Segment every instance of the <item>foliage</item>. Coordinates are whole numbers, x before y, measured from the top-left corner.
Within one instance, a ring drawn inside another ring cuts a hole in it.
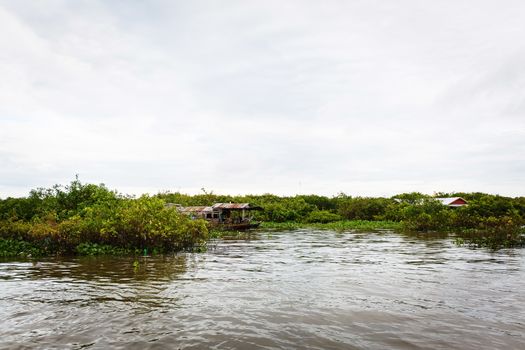
[[[382,198],[357,197],[353,198],[342,194],[337,199],[337,205],[338,213],[347,220],[383,220],[387,207],[394,202],[390,199]]]
[[[263,213],[259,213],[258,219],[265,221],[285,222],[288,221],[300,221],[304,218],[311,212],[315,210],[315,206],[307,203],[303,198],[297,197],[284,197],[274,201],[260,201],[259,203],[264,209]]]
[[[109,255],[125,255],[136,254],[136,255],[140,254],[140,249],[134,249],[117,247],[109,245],[93,243],[85,242],[87,243],[82,243],[77,246],[75,250],[78,255],[88,256]]]
[[[356,230],[364,230],[369,231],[385,229],[394,230],[400,228],[400,224],[396,222],[381,220],[370,221],[366,220],[345,220],[331,223],[323,224],[314,224],[314,227],[319,228],[328,229],[337,231]]]
[[[315,206],[318,210],[325,211],[333,211],[337,209],[337,202],[334,200],[330,198],[323,196],[315,195],[311,194],[313,195],[300,195],[296,197],[302,199],[307,203],[307,204]]]
[[[188,217],[179,213],[175,208],[167,208],[163,200],[157,197],[143,196],[137,199],[122,196],[109,190],[103,185],[82,184],[77,179],[66,187],[56,186],[50,189],[41,189],[31,192],[28,198],[0,200],[0,238],[28,242],[46,254],[93,254],[98,250],[107,251],[106,246],[113,246],[115,252],[119,249],[155,249],[162,251],[188,249],[201,244],[207,240],[208,229],[205,220],[192,220]],[[84,245],[89,243],[93,246]]]
[[[209,237],[207,223],[202,220],[193,220],[181,214],[173,207],[166,207],[165,203],[175,203],[183,206],[210,205],[220,202],[247,202],[263,207],[263,211],[254,213],[255,219],[263,221],[263,227],[297,228],[306,226],[341,230],[391,228],[420,232],[436,231],[462,233],[474,233],[481,237],[511,237],[510,242],[519,241],[517,233],[525,223],[525,197],[512,198],[481,193],[437,193],[431,196],[416,192],[400,194],[389,198],[354,197],[341,193],[333,197],[315,195],[279,196],[270,194],[237,196],[220,195],[204,190],[198,195],[164,192],[154,196],[128,197],[110,190],[103,185],[85,184],[76,179],[66,186],[56,185],[50,188],[32,190],[27,197],[0,199],[0,239],[27,242],[44,254],[66,253],[77,254],[93,254],[110,249],[101,247],[110,246],[119,249],[145,249],[160,251],[187,249],[201,246]],[[442,205],[435,197],[464,197],[468,202],[468,206],[453,208]],[[486,238],[476,239],[480,242],[488,242]],[[221,236],[217,231],[212,236]]]
[[[339,221],[342,219],[340,215],[331,212],[327,210],[317,210],[309,213],[304,220],[304,222],[309,223],[327,223],[332,222]]]
[[[454,243],[459,246],[466,245],[473,247],[485,247],[493,249],[516,247],[525,247],[525,231],[511,233],[507,232],[468,231],[467,231],[459,234]]]
[[[266,229],[290,230],[294,230],[302,228],[312,228],[326,230],[342,231],[355,230],[363,230],[400,229],[400,223],[389,221],[378,221],[356,220],[349,221],[347,220],[343,220],[327,223],[310,223],[286,222],[282,223],[270,222],[263,222],[260,227]]]
[[[15,256],[26,257],[32,257],[41,256],[45,253],[43,251],[34,245],[28,242],[23,241],[14,239],[8,239],[0,238],[0,257],[11,257]]]

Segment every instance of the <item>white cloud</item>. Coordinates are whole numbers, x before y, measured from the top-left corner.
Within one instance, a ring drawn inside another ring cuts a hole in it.
[[[53,1],[40,4],[1,1],[0,10],[0,197],[25,194],[30,188],[68,182],[78,172],[84,181],[102,182],[126,192],[167,190],[198,191],[202,187],[218,192],[241,193],[346,193],[366,195],[385,195],[414,190],[428,192],[458,190],[496,192],[511,195],[524,195],[525,159],[525,71],[521,63],[525,57],[523,40],[525,7],[521,1],[509,1],[503,6],[494,1],[389,2],[331,1],[326,2],[164,1],[137,2]]]

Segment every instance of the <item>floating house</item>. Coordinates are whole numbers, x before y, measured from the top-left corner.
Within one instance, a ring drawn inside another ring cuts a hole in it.
[[[214,211],[213,213],[213,208],[208,206],[194,206],[184,207],[180,206],[176,208],[178,209],[178,211],[182,213],[190,216],[195,219],[199,218],[204,219],[211,219],[215,218],[213,217]]]
[[[467,201],[464,199],[460,197],[446,197],[442,198],[429,198],[439,202],[443,205],[450,207],[459,207],[468,205]],[[396,198],[393,199],[398,203],[408,203],[414,205],[421,205],[425,203],[426,199],[407,200]]]
[[[217,203],[211,206],[191,206],[187,207],[177,206],[178,211],[195,219],[204,219],[215,225],[222,227],[220,228],[239,230],[258,227],[261,222],[253,222],[253,211],[262,210],[262,208],[248,203]]]

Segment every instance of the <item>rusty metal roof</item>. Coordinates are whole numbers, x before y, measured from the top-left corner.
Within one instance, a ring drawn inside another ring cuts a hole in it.
[[[461,200],[466,203],[468,202],[464,199],[460,197],[448,197],[446,198],[433,198],[436,200],[440,201],[443,205],[450,206],[462,206],[467,204],[454,204],[454,202],[458,200]]]
[[[206,212],[212,212],[213,210],[213,208],[212,207],[204,206],[190,206],[188,207],[184,207],[178,208],[179,211],[183,213]]]
[[[217,209],[238,210],[256,210],[261,209],[260,207],[252,205],[249,203],[217,203],[212,206],[213,209]]]

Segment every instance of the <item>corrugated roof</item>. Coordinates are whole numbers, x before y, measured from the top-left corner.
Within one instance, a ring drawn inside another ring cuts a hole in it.
[[[245,210],[256,209],[260,209],[260,207],[250,205],[250,203],[217,203],[212,206],[213,209],[221,209],[236,210],[240,210],[244,209]]]
[[[204,206],[190,206],[188,207],[183,207],[179,208],[179,211],[183,213],[202,212],[212,212],[213,210],[213,208],[212,207]]]
[[[450,206],[460,206],[464,204],[451,204],[454,202],[459,199],[460,200],[462,200],[466,202],[467,201],[460,197],[448,197],[446,198],[433,198],[436,200],[440,201],[443,205]]]

